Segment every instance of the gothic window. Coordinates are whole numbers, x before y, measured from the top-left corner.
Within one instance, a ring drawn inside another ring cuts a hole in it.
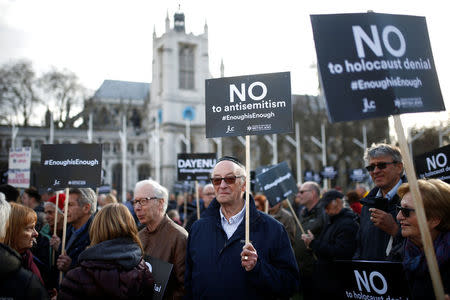
[[[110,143],[104,143],[103,146],[103,150],[105,153],[109,153],[110,151]]]
[[[120,143],[114,143],[113,149],[113,153],[119,153],[121,148],[121,147]]]
[[[191,90],[195,88],[194,83],[195,68],[194,67],[195,63],[194,59],[195,49],[193,45],[184,44],[180,44],[179,51],[179,89],[187,89]]]
[[[39,150],[40,150],[41,146],[43,143],[43,141],[41,140],[36,140],[34,144],[34,149]]]
[[[132,154],[134,154],[134,145],[131,143],[129,143],[127,147],[127,151]]]
[[[143,164],[138,167],[138,179],[139,181],[148,179],[150,176],[150,166],[147,164]]]
[[[137,146],[137,153],[138,151],[141,155],[144,151],[144,145],[141,143],[140,142]]]
[[[22,141],[22,147],[30,147],[31,145],[31,141],[30,139],[26,139]]]

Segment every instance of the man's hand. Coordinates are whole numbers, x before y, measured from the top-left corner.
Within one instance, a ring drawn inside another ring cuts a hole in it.
[[[314,235],[313,234],[309,229],[307,234],[302,234],[301,237],[303,241],[304,241],[307,248],[309,248],[309,246],[311,242],[314,238]]]
[[[242,267],[244,267],[246,271],[251,271],[256,265],[258,257],[256,250],[250,242],[243,247],[243,251],[241,253],[241,263]]]
[[[51,238],[49,243],[52,248],[56,251],[58,250],[61,242],[60,238],[56,235],[53,235],[52,238]]]
[[[68,255],[64,254],[62,254],[58,257],[57,262],[57,267],[60,271],[65,272],[66,272],[69,270],[71,263],[72,260],[71,259]]]
[[[370,221],[371,220],[375,226],[389,234],[389,235],[394,236],[397,234],[399,228],[392,215],[391,214],[379,209],[373,208],[368,209],[371,213]]]

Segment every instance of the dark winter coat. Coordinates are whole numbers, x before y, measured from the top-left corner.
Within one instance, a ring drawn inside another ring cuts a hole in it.
[[[391,236],[387,233],[375,226],[370,219],[371,212],[370,214],[369,208],[379,208],[391,214],[397,223],[396,217],[397,213],[396,205],[400,205],[400,200],[401,200],[397,194],[389,201],[385,198],[376,197],[379,189],[376,187],[371,190],[367,196],[360,201],[363,206],[360,217],[360,226],[357,235],[357,249],[353,259],[379,261],[387,260],[386,250]],[[393,241],[392,249],[393,249],[404,241],[401,235],[400,225],[398,232]],[[406,179],[402,178],[403,182],[406,182]]]
[[[298,270],[288,236],[282,224],[266,214],[257,211],[253,198],[250,198],[250,240],[257,252],[258,260],[255,268],[248,272],[241,266],[241,254],[245,239],[245,217],[229,240],[222,227],[219,213],[220,205],[215,198],[202,215],[201,219],[194,223],[188,239],[188,246],[186,258],[186,266],[185,287],[187,299],[272,299],[282,296],[290,296],[296,289],[298,285]]]
[[[22,263],[20,255],[14,250],[2,243],[0,243],[0,299],[48,299],[47,292],[36,275],[22,267]]]
[[[79,266],[69,271],[65,276],[58,295],[58,299],[151,299],[153,290],[153,285],[154,281],[151,273],[142,258],[142,253],[140,248],[134,241],[129,238],[120,238],[102,242],[87,249],[79,255]]]
[[[325,297],[329,295],[333,295],[339,291],[338,270],[335,269],[333,262],[335,260],[347,260],[352,258],[356,248],[356,234],[358,230],[358,225],[355,219],[355,214],[348,209],[344,208],[339,214],[329,217],[329,221],[318,238],[316,238],[310,243],[310,247],[316,255],[318,259],[315,268],[313,278],[318,292]]]
[[[73,233],[72,230],[73,229],[72,225],[67,226],[66,249],[66,254],[72,259],[70,267],[71,269],[78,265],[78,259],[80,254],[87,248],[90,243],[89,231],[90,225],[94,217],[95,216],[91,216],[86,223],[86,225],[83,230],[79,233],[73,242],[69,246],[68,243],[70,240]],[[61,251],[61,245],[59,250]]]

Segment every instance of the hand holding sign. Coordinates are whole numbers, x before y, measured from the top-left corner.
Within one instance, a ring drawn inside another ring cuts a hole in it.
[[[251,271],[256,265],[258,259],[258,255],[256,250],[251,243],[248,243],[243,247],[243,251],[241,253],[241,263],[242,267],[244,267],[246,271]]]

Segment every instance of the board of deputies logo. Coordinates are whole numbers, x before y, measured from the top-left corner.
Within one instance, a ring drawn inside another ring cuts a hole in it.
[[[247,131],[264,131],[271,130],[271,124],[259,124],[257,125],[251,125],[247,126]]]

